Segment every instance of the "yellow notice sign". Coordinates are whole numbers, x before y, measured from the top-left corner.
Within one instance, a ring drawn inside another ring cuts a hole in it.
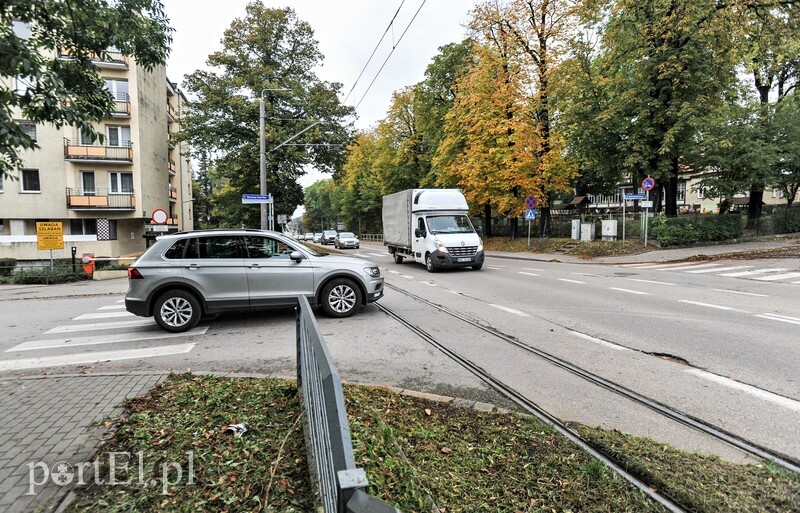
[[[38,250],[48,250],[63,249],[64,247],[62,222],[36,222],[37,240]]]

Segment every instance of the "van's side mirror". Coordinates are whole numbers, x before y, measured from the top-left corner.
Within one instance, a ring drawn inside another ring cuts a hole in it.
[[[289,256],[291,260],[296,261],[298,264],[303,258],[303,256],[301,252],[297,251],[293,251]]]
[[[423,229],[416,228],[415,231],[415,236],[419,238],[423,238],[426,237],[426,231],[422,230]]]

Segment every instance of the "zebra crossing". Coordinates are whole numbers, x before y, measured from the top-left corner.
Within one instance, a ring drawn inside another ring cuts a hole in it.
[[[196,344],[193,337],[205,335],[209,326],[199,326],[183,333],[168,333],[160,329],[152,318],[139,318],[124,310],[124,300],[121,299],[70,319],[64,323],[47,330],[33,340],[22,342],[4,351],[0,356],[0,372],[89,364],[112,361],[159,357],[189,353],[193,350]]]
[[[667,264],[661,263],[622,264],[618,267],[630,269],[666,272],[684,272],[690,274],[711,274],[723,277],[729,277],[747,279],[766,282],[779,282],[795,284],[800,284],[800,270],[781,267],[769,267],[759,268],[754,265],[732,265],[728,262],[708,263],[690,263],[684,262]]]

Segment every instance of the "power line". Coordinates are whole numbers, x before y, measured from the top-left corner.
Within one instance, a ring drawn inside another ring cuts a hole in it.
[[[383,69],[408,30],[425,4],[427,0],[423,0],[421,4],[408,24],[392,48],[392,49],[376,74],[373,78],[366,90],[359,101],[354,108],[356,111],[361,104]]]
[[[376,52],[380,46],[386,35],[392,27],[395,20],[406,0],[403,0],[395,13],[381,37],[373,50],[369,58],[359,74],[353,85],[342,103],[346,103],[350,96],[353,92],[358,83],[361,78],[367,67],[370,63]]]

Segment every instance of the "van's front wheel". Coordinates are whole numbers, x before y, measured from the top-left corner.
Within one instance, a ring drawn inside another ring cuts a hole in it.
[[[428,272],[433,273],[437,272],[438,270],[434,262],[432,255],[429,252],[426,256],[425,261],[426,268]]]

